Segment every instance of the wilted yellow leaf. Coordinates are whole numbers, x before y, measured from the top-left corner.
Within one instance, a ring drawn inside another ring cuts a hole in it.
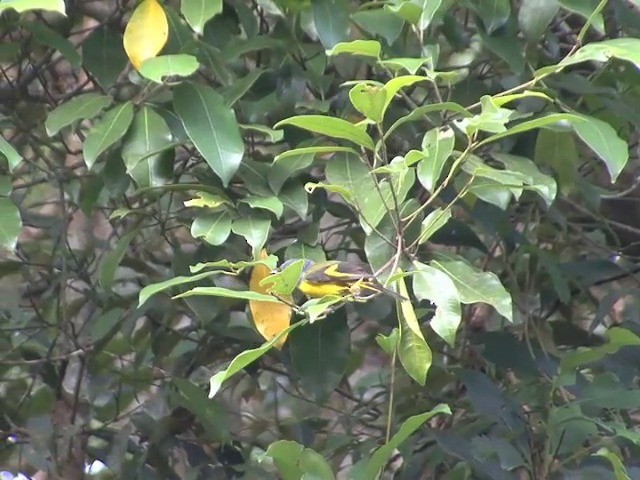
[[[268,341],[276,337],[279,333],[290,325],[291,315],[291,308],[287,304],[258,301],[249,301],[249,305],[255,327],[262,336]],[[266,294],[268,293],[266,286],[261,286],[259,283],[271,273],[269,267],[263,264],[258,264],[252,269],[249,286],[250,290],[256,292]],[[275,346],[281,349],[286,340],[286,335],[278,341]],[[262,250],[260,254],[260,260],[265,259],[269,256],[266,251]],[[288,301],[292,302],[292,297],[283,297]]]
[[[157,0],[143,0],[134,11],[125,29],[123,41],[124,48],[133,66],[138,70],[144,61],[157,55],[162,49],[167,42],[169,29],[166,15],[164,10]]]

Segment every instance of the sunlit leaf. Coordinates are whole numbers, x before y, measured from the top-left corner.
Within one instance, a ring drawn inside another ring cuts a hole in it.
[[[374,40],[355,40],[350,42],[342,42],[337,44],[325,53],[329,56],[334,56],[344,54],[358,55],[367,57],[380,58],[381,48],[380,43]]]
[[[252,212],[251,215],[235,219],[232,224],[232,232],[245,238],[247,242],[252,248],[252,255],[257,258],[260,251],[266,242],[271,224],[271,218],[266,214],[259,212]]]
[[[182,54],[165,55],[149,58],[143,61],[139,69],[141,75],[157,83],[162,83],[164,76],[178,76],[187,77],[194,73],[199,68],[199,63],[196,57],[192,55]]]
[[[0,198],[0,246],[4,249],[13,252],[16,246],[17,242],[22,226],[22,222],[19,210],[13,203],[10,198]]]
[[[6,0],[0,3],[0,13],[7,9],[13,9],[20,13],[32,10],[41,10],[54,11],[66,16],[64,0]]]
[[[429,323],[432,329],[444,340],[450,345],[454,346],[456,332],[462,319],[462,311],[458,292],[455,283],[443,272],[428,265],[416,263],[416,271],[413,276],[413,291],[418,300],[428,300],[436,306],[435,314]]]
[[[200,238],[211,245],[222,245],[227,239],[231,232],[232,216],[227,211],[208,213],[197,216],[191,226],[191,235],[195,238]]]
[[[0,154],[4,155],[7,161],[10,171],[15,170],[19,166],[22,161],[22,157],[8,141],[2,136],[0,136]]]
[[[277,344],[281,343],[281,338],[286,336],[293,330],[305,324],[306,322],[302,321],[289,326],[284,330],[271,340],[257,348],[243,351],[233,359],[227,368],[217,373],[210,378],[210,383],[209,398],[213,398],[220,389],[223,383],[262,356]],[[262,297],[270,297],[267,295],[263,295],[255,294],[258,300]]]
[[[275,338],[284,330],[289,327],[292,311],[291,307],[283,303],[266,302],[255,300],[250,300],[249,303],[251,314],[255,327],[265,340],[269,341]],[[258,293],[269,294],[269,287],[266,285],[261,285],[261,282],[270,275],[271,269],[267,266],[263,264],[258,264],[252,269],[249,286],[250,290]],[[277,348],[282,348],[287,339],[287,335],[282,335],[274,345]],[[291,295],[283,294],[280,297],[292,304],[293,300]],[[268,255],[266,251],[262,250],[260,254],[260,259],[266,259]]]
[[[344,139],[369,149],[373,151],[374,145],[373,140],[365,131],[353,124],[343,119],[333,117],[317,115],[300,115],[283,120],[277,123],[273,128],[279,128],[286,125],[291,125],[316,133],[328,136],[334,138]]]
[[[389,441],[389,442],[375,450],[370,459],[366,463],[366,478],[377,478],[380,472],[392,456],[393,452],[415,432],[419,428],[426,422],[436,415],[441,414],[451,415],[451,410],[446,404],[439,404],[430,411],[407,418]]]
[[[409,295],[403,278],[396,281],[398,288],[398,293],[407,299],[397,301],[398,308],[399,336],[398,356],[404,368],[411,378],[421,385],[425,385],[426,377],[432,362],[432,354],[421,330],[413,305],[409,299]]]
[[[181,4],[180,8],[182,14],[197,35],[203,33],[205,23],[216,15],[222,12],[223,6],[222,0],[181,0]]]
[[[136,69],[140,69],[143,62],[148,59],[156,56],[163,48],[168,38],[169,31],[167,18],[163,8],[156,0],[143,0],[136,8],[133,13],[126,26],[123,39],[123,44],[130,61]]]
[[[510,321],[513,321],[513,310],[511,296],[506,290],[496,275],[491,272],[485,272],[478,270],[467,262],[439,255],[438,258],[431,261],[430,265],[446,274],[455,284],[459,294],[460,302],[468,304],[480,302],[492,305],[499,313]]]

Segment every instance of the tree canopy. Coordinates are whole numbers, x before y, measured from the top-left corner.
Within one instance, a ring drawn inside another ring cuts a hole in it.
[[[2,0],[0,4],[0,460],[3,470],[36,478],[247,479],[506,479],[639,478],[640,238],[638,135],[640,104],[640,3],[636,0],[359,0],[179,0],[106,1]],[[366,265],[381,284],[397,293],[360,301],[352,295],[306,299],[296,290],[304,265],[297,260],[335,260]]]

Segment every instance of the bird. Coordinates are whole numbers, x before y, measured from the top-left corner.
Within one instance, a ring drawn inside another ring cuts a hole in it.
[[[385,294],[397,299],[406,300],[404,297],[380,284],[366,266],[362,264],[335,260],[316,263],[308,259],[304,259],[301,276],[296,287],[299,291],[309,298],[319,298],[327,296],[338,296],[343,297],[352,296],[356,299],[361,300],[380,294]],[[281,271],[300,259],[291,259],[283,263],[275,272]]]

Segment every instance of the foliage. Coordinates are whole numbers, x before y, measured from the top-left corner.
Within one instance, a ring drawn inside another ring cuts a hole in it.
[[[4,1],[0,3],[0,249],[0,399],[3,469],[54,478],[82,478],[93,461],[105,466],[98,475],[111,478],[395,478],[399,479],[632,478],[638,475],[638,297],[637,144],[640,98],[640,4],[621,0],[582,2],[563,0],[392,0],[388,2],[333,0],[202,0],[119,2]],[[292,292],[301,274],[302,261],[269,275],[285,259],[367,262],[380,281],[404,299],[380,296],[363,303],[347,298],[302,299]]]

